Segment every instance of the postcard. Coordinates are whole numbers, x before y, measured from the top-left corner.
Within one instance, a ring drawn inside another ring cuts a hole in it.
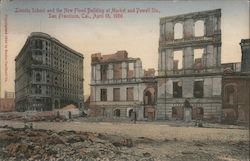
[[[179,1],[173,0],[165,1],[149,0],[125,1],[35,0],[1,0],[0,32],[1,33],[0,68],[0,160],[156,160],[249,160],[250,56],[249,21],[249,0],[214,1],[204,0]]]

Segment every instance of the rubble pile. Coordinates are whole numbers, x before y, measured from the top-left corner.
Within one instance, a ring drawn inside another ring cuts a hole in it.
[[[22,113],[23,114],[15,113],[8,114],[2,115],[4,114],[0,115],[0,120],[7,120],[16,121],[33,122],[43,121],[56,122],[60,122],[65,121],[68,119],[65,116],[61,115],[55,115],[54,113],[50,112],[37,112],[32,114],[28,114]]]
[[[19,129],[11,129],[0,131],[0,157],[4,160],[94,160],[116,160],[120,158],[122,160],[131,160],[131,158],[135,159],[150,158],[150,153],[138,155],[134,154],[133,150],[128,150],[133,147],[133,140],[128,138],[112,135],[99,134],[87,132],[68,131],[64,131],[58,132],[47,130]]]

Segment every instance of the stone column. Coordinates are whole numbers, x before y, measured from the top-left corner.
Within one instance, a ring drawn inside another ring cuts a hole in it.
[[[192,47],[186,47],[185,49],[184,47],[183,56],[183,69],[191,69],[193,68],[194,60],[194,52]]]
[[[174,56],[173,53],[173,49],[166,49],[166,69],[164,70],[170,71],[168,70],[173,70],[173,60]]]
[[[107,78],[110,80],[112,80],[114,76],[113,71],[113,64],[108,64],[108,69],[107,74],[108,74]]]
[[[184,38],[190,38],[194,36],[194,20],[192,19],[186,19],[184,22],[183,31],[184,29]]]
[[[100,68],[101,68],[100,64],[97,64],[96,67],[96,81],[100,81],[101,77]]]
[[[173,22],[166,22],[165,27],[165,38],[167,41],[175,39],[174,38],[174,26]]]
[[[143,74],[142,69],[142,64],[140,60],[138,60],[140,59],[136,60],[135,65],[135,78],[139,78],[142,77]]]

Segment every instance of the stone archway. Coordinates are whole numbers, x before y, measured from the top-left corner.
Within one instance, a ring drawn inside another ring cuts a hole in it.
[[[151,87],[148,87],[150,88],[146,88],[144,91],[143,98],[144,105],[154,105],[155,103],[156,96],[155,95],[155,90],[156,92],[155,88]]]
[[[127,117],[131,118],[133,110],[134,109],[131,108],[127,109]]]

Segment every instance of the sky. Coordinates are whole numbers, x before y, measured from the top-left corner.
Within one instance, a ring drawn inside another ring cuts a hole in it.
[[[192,1],[100,1],[69,1],[55,0],[35,1],[14,0],[2,2],[1,7],[1,97],[5,91],[14,91],[15,67],[15,58],[23,46],[27,38],[31,32],[44,32],[56,38],[64,44],[84,55],[84,95],[88,95],[90,92],[89,82],[90,84],[90,62],[91,54],[99,52],[103,54],[112,54],[119,50],[126,50],[130,57],[139,58],[142,60],[143,68],[155,68],[157,71],[158,57],[159,25],[159,18],[192,12],[209,10],[221,8],[222,15],[221,20],[222,42],[222,63],[233,62],[240,62],[241,56],[240,41],[245,38],[249,38],[249,1],[243,0],[198,1],[200,0]],[[90,19],[82,18],[78,19],[74,18],[56,19],[49,18],[48,13],[39,13],[15,12],[20,10],[24,11],[31,10],[34,8],[45,9],[46,12],[49,9],[80,8],[78,9],[93,8],[106,10],[114,8],[119,9],[130,9],[137,8],[144,9],[153,8],[160,12],[140,13],[124,13],[122,18],[108,18]],[[6,44],[7,52],[4,52]],[[5,41],[6,36],[8,40],[7,43]],[[7,34],[4,33],[7,28]]]

